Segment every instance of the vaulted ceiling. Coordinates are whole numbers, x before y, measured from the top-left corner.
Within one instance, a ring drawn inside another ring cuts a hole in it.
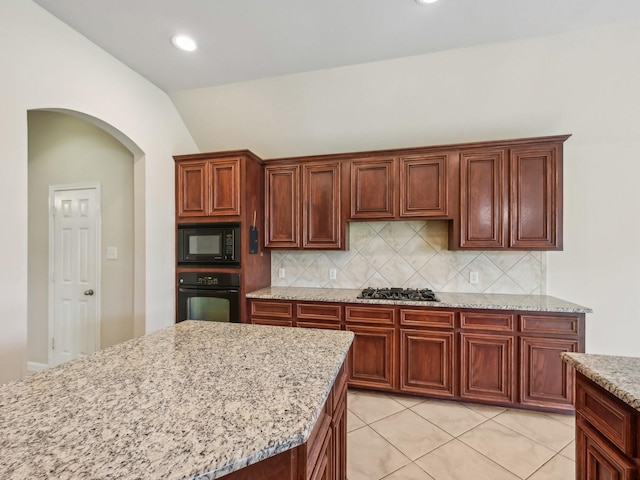
[[[481,44],[548,35],[608,23],[640,18],[640,0],[440,0],[433,4],[419,5],[413,0],[324,0],[320,2],[305,0],[134,0],[32,0],[167,92],[171,92],[409,56]],[[176,33],[188,33],[198,41],[199,49],[191,54],[173,48],[169,38]]]

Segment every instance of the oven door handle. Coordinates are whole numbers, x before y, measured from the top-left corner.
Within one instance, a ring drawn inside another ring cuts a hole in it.
[[[192,293],[196,292],[209,293],[213,292],[224,293],[228,293],[235,294],[239,293],[239,289],[235,288],[221,287],[207,287],[197,286],[193,287],[185,286],[178,286],[178,293]]]

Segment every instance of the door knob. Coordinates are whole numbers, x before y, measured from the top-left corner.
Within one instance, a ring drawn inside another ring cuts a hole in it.
[[[84,290],[84,295],[89,296],[93,296],[94,294],[94,290],[90,289],[85,291]]]

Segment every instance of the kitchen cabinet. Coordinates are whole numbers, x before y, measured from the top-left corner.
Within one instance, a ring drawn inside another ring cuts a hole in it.
[[[341,330],[342,309],[340,305],[311,303],[296,303],[296,326],[306,328],[334,329]]]
[[[578,372],[576,391],[576,480],[636,480],[638,476],[638,465],[640,465],[638,411],[623,402],[583,375]]]
[[[397,167],[395,157],[365,158],[351,161],[351,219],[367,220],[390,219],[395,216],[396,197],[395,193],[396,189]]]
[[[346,224],[343,218],[342,196],[343,166],[338,162],[312,162],[308,163],[279,163],[265,167],[265,246],[269,248],[304,249],[340,249],[346,246],[345,234]]]
[[[392,390],[396,388],[396,344],[395,309],[388,307],[345,306],[345,313],[346,329],[353,332],[355,336],[349,356],[348,362],[349,368],[349,381],[350,385],[366,387],[374,387],[380,390]]]
[[[469,249],[480,250],[503,249],[542,250],[562,250],[562,144],[569,136],[559,136],[532,140],[531,143],[520,143],[493,148],[463,149],[460,154],[460,199],[460,215],[450,226],[449,249]]]
[[[460,322],[462,331],[461,336],[461,374],[460,397],[469,399],[502,403],[515,403],[516,383],[515,365],[516,367],[514,330],[515,326],[515,314],[503,312],[460,312]]]
[[[519,316],[521,334],[520,339],[520,404],[535,406],[552,406],[557,409],[571,410],[573,403],[574,379],[575,375],[573,371],[560,357],[561,352],[577,352],[581,350],[585,332],[581,331],[582,325],[578,316],[567,314],[540,314],[534,315],[524,314]]]
[[[454,397],[457,378],[456,373],[456,349],[455,334],[453,330],[455,318],[455,312],[442,312],[430,310],[410,309],[400,309],[400,392],[426,394],[443,397]]]
[[[384,155],[377,157],[355,159],[351,161],[351,201],[350,220],[371,220],[440,217],[446,217],[448,213],[448,191],[449,187],[448,166],[454,155],[449,153],[412,153],[402,154],[400,150],[397,156]]]
[[[337,302],[249,299],[252,323],[293,326],[311,328],[346,329],[354,332],[355,338],[348,359],[348,381],[351,386],[370,389],[549,411],[564,412],[573,410],[573,394],[575,373],[560,359],[561,352],[584,352],[584,313],[555,313],[477,309],[341,303]]]
[[[176,210],[178,221],[185,218],[197,217],[202,219],[235,216],[240,215],[240,157],[233,157],[229,158],[217,158],[209,160],[188,160],[176,162],[177,195]]]

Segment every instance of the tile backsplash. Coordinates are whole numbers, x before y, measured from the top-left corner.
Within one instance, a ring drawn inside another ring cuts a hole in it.
[[[447,251],[448,233],[446,221],[421,221],[417,222],[354,222],[349,225],[350,246],[348,251],[272,251],[271,284],[275,286],[342,288],[388,287],[427,288],[443,292],[459,292],[517,294],[546,294],[546,252],[516,251]],[[478,284],[469,283],[470,272],[478,272]],[[336,280],[330,279],[330,272],[334,268],[336,272]],[[285,278],[279,277],[280,269],[284,269]]]

